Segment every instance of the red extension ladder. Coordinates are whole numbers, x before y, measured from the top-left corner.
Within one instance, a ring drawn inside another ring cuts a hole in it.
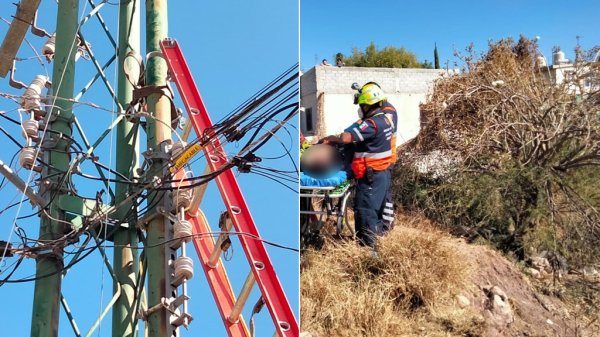
[[[228,169],[215,177],[218,188],[226,206],[230,222],[237,232],[250,234],[238,236],[251,270],[245,283],[243,293],[248,292],[256,282],[275,325],[276,335],[283,337],[299,337],[298,324],[273,267],[270,259],[262,241],[251,238],[260,236],[232,170]],[[232,291],[223,263],[209,263],[220,249],[219,241],[215,244],[211,237],[205,238],[195,235],[193,242],[229,337],[249,337],[250,334],[241,316],[236,320],[240,308]],[[175,82],[189,116],[190,121],[197,135],[201,136],[206,128],[210,129],[213,125],[177,41],[170,39],[165,39],[160,46],[170,72],[171,80]],[[203,147],[210,171],[216,171],[229,161],[218,139],[217,139]],[[195,214],[187,213],[185,218],[193,224],[193,234],[211,233],[212,231],[202,213],[198,210]],[[238,302],[246,302],[241,297]]]

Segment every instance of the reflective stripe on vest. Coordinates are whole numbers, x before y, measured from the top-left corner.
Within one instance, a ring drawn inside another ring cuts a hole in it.
[[[392,150],[388,150],[386,151],[376,153],[362,152],[355,152],[354,154],[354,158],[368,158],[377,159],[388,158],[392,156]]]
[[[391,113],[385,113],[385,116],[393,127],[393,131],[391,139],[391,146],[392,152],[391,159],[391,163],[395,163],[397,159],[397,150],[396,152],[397,146],[396,140],[397,134],[396,125],[394,125],[394,123],[393,118]],[[389,106],[387,106],[382,109],[382,111],[394,111],[397,115],[397,111],[393,108]]]

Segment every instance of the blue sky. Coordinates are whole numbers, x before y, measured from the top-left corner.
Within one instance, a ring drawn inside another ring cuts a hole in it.
[[[332,63],[334,55],[339,52],[349,55],[354,46],[362,50],[372,41],[380,48],[387,46],[402,46],[415,53],[420,61],[427,59],[432,63],[434,44],[437,43],[441,65],[448,61],[451,68],[456,60],[453,55],[455,49],[461,51],[472,42],[478,52],[486,51],[488,41],[508,37],[518,38],[521,33],[530,38],[540,36],[539,44],[541,52],[551,61],[552,46],[559,45],[571,60],[577,36],[581,36],[581,44],[585,49],[600,44],[600,21],[598,17],[600,2],[593,0],[572,1],[508,0],[465,0],[451,1],[431,0],[426,2],[377,0],[369,1],[350,0],[341,2],[305,0],[301,2],[301,68],[307,70],[326,57]]]
[[[249,2],[241,1],[169,1],[169,36],[179,41],[213,121],[217,121],[298,60],[298,1],[258,0]],[[260,176],[250,174],[238,175],[238,179],[255,221],[263,238],[287,246],[298,247],[298,195]],[[63,292],[84,335],[111,298],[112,281],[98,254],[94,253],[71,269],[63,284]],[[190,284],[190,311],[194,319],[188,331],[182,330],[182,336],[226,336],[200,265],[196,262],[196,273]],[[6,284],[0,288],[3,301],[12,305],[0,307],[2,335],[29,336],[33,293],[33,282],[20,284]],[[267,246],[273,264],[297,318],[299,314],[298,283],[299,262],[297,253]],[[108,126],[114,116],[109,112],[82,106],[74,111],[85,126],[87,137],[93,141]],[[81,28],[100,62],[104,63],[114,51],[94,18]],[[233,259],[226,264],[236,295],[249,271],[237,239],[233,238]],[[218,215],[225,208],[213,182],[207,192],[202,206],[212,227],[216,230]],[[27,83],[37,74],[51,74],[52,65],[30,59],[18,62],[17,79]],[[101,83],[97,81],[80,100],[95,103],[107,109],[114,109],[109,94]],[[50,32],[54,31],[57,7],[55,1],[42,1],[38,24]],[[77,62],[77,76],[75,91],[79,90],[96,73],[90,62],[83,59]],[[256,317],[257,335],[271,335],[275,331],[266,308]],[[0,240],[7,240],[17,210],[13,209],[0,215]],[[110,1],[100,12],[116,38],[117,6],[109,4],[116,1]],[[110,151],[110,138],[106,138],[97,152],[102,163],[114,167],[114,151]],[[37,237],[39,218],[35,217],[17,222],[33,238]],[[102,185],[76,180],[79,193],[91,197]],[[4,151],[0,152],[0,160],[8,163],[17,148],[2,136]],[[27,277],[34,273],[34,261],[27,259],[12,278]],[[15,102],[0,97],[0,110],[8,111],[8,116],[18,119]],[[0,206],[6,205],[18,193],[9,185],[0,190]],[[261,151],[264,156],[275,156],[284,153],[282,146],[275,140]],[[294,168],[287,158],[262,162],[266,165],[288,170]],[[280,138],[285,145],[291,147],[293,157],[297,156],[297,138],[281,133]],[[111,336],[110,313],[93,336]],[[65,336],[73,335],[65,315],[61,313],[59,335]],[[8,86],[8,79],[0,79],[0,93],[19,94],[23,92]],[[19,130],[1,119],[0,125],[14,135],[18,141],[24,142]],[[29,33],[26,38],[39,51],[45,40]],[[17,57],[30,58],[36,54],[24,42]],[[2,6],[0,16],[9,20],[15,12],[13,6]],[[244,313],[247,321],[252,306],[259,296],[255,288]],[[115,66],[106,69],[107,76],[115,88]],[[199,175],[204,168],[204,162],[200,161],[192,167]],[[91,11],[87,1],[80,1],[80,11]],[[19,215],[31,214],[31,207],[25,203]],[[0,37],[9,29],[7,24],[0,22]],[[240,149],[234,143],[228,149],[231,154]],[[196,255],[190,243],[187,254]],[[142,5],[142,34],[144,30],[144,9]],[[0,270],[14,262],[11,257]],[[142,138],[142,152],[145,148],[145,138]],[[112,260],[112,249],[106,251]],[[142,50],[146,39],[142,36]],[[88,168],[87,173],[98,174]],[[18,241],[14,234],[10,241]],[[23,169],[20,176],[27,178]],[[291,127],[292,136],[297,131]]]

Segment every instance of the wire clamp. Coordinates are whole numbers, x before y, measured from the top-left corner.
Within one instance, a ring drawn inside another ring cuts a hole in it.
[[[257,156],[253,153],[249,153],[241,157],[239,156],[234,156],[231,160],[231,164],[238,167],[238,171],[241,173],[249,173],[251,170],[253,162],[254,163],[261,162],[262,160],[261,158]]]
[[[159,188],[162,184],[162,179],[157,176],[154,176],[152,179],[152,184],[153,188]]]

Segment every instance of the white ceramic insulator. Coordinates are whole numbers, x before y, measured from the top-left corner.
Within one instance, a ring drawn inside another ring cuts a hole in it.
[[[41,94],[43,89],[48,81],[48,77],[44,75],[38,75],[32,82],[28,87],[22,97],[21,103],[22,107],[26,110],[41,110]]]
[[[181,189],[176,191],[174,194],[174,198],[173,202],[176,207],[177,211],[181,209],[182,207],[186,209],[191,205],[192,195],[192,190],[190,189]]]
[[[21,151],[19,155],[19,162],[21,166],[27,169],[31,169],[34,166],[36,153],[36,149],[31,147],[26,147],[21,150]]]
[[[192,225],[189,221],[185,220],[176,220],[173,227],[173,232],[174,230],[173,237],[176,239],[180,239],[184,241],[185,242],[190,242],[193,234],[192,231]]]
[[[175,261],[174,265],[175,273],[175,278],[184,278],[188,280],[192,278],[193,276],[193,262],[191,258],[189,257],[181,256],[183,257],[178,257]]]
[[[53,59],[55,54],[56,42],[56,38],[54,34],[46,41],[46,42],[42,48],[42,53],[47,59],[49,61]],[[76,52],[75,58],[75,62],[76,61],[80,58],[82,53],[79,47]]]
[[[36,120],[24,120],[22,124],[23,131],[22,133],[23,137],[28,138],[36,138],[38,134],[39,126],[39,122]]]
[[[42,48],[42,54],[49,60],[53,58],[55,53],[55,40],[56,38],[54,33],[46,42]]]
[[[183,151],[186,145],[188,144],[185,142],[177,142],[173,144],[171,150],[171,157],[172,159],[176,159]]]

